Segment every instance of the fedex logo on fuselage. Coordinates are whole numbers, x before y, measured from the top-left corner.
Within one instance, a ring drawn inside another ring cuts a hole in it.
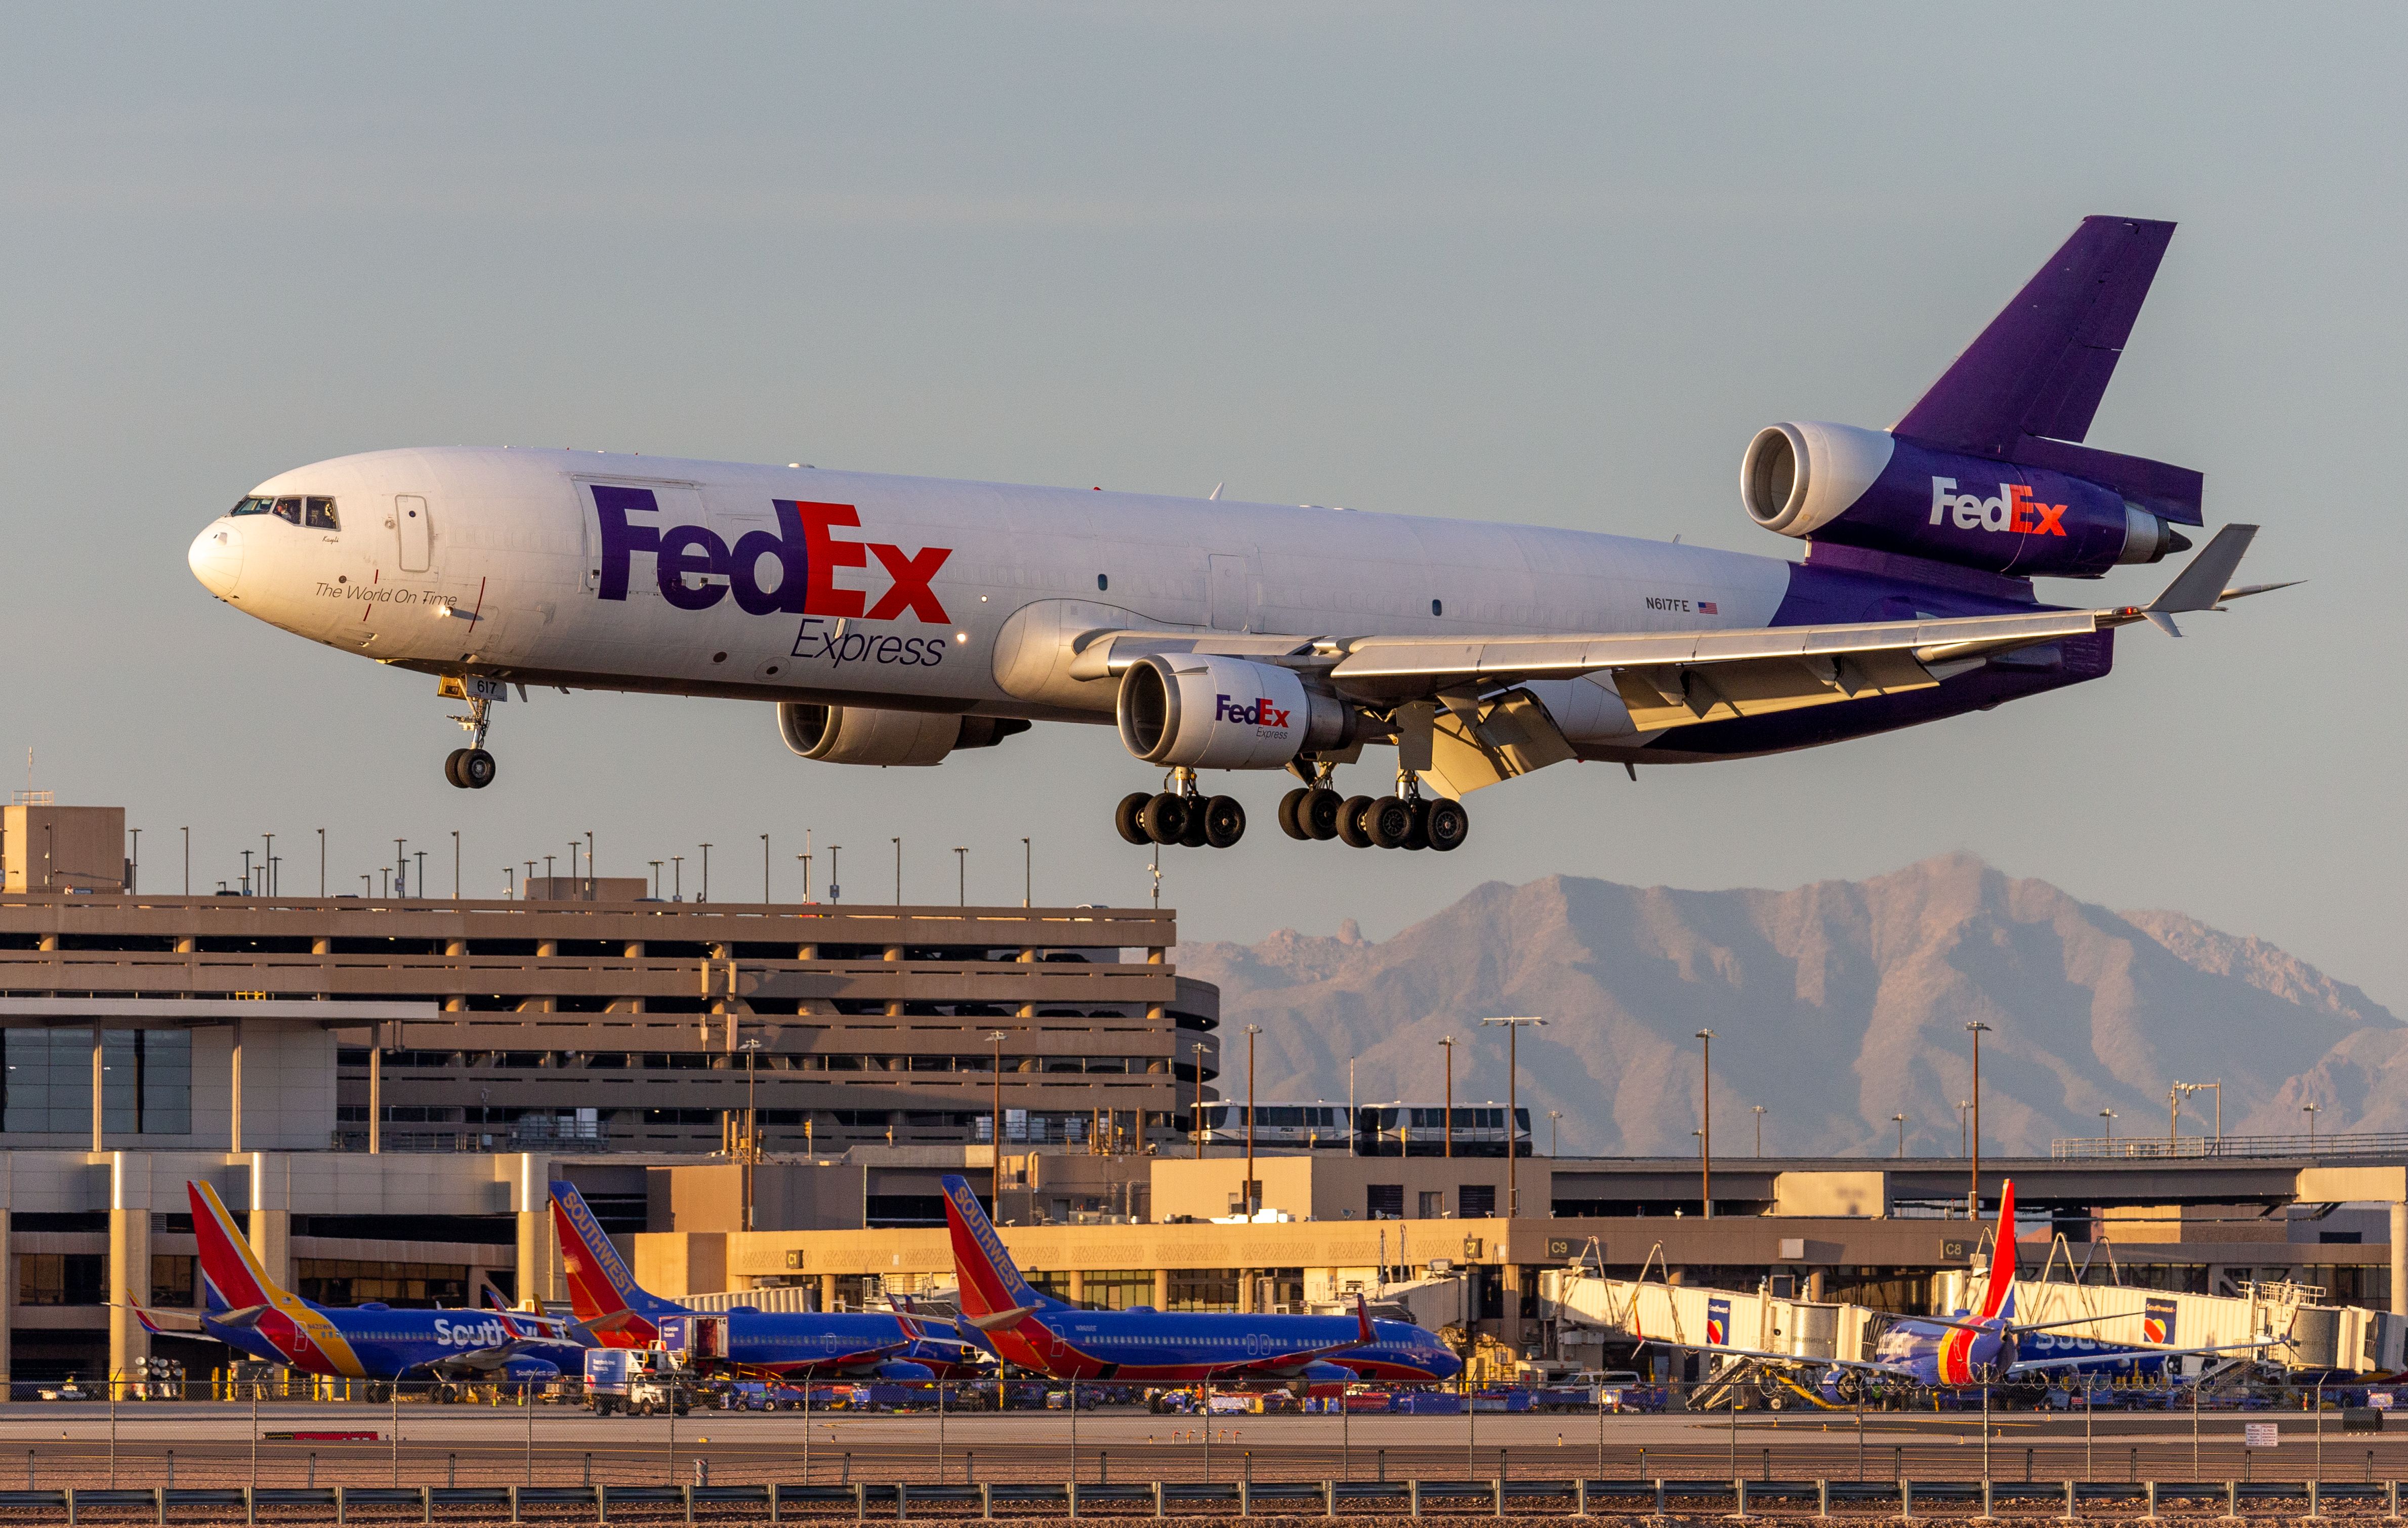
[[[953,549],[929,547],[909,553],[897,546],[842,538],[835,531],[861,525],[856,506],[773,499],[777,530],[747,530],[731,545],[706,525],[666,526],[631,517],[658,515],[659,504],[652,490],[595,484],[592,490],[600,536],[597,598],[620,602],[627,598],[635,553],[650,553],[658,593],[674,607],[688,610],[710,609],[730,595],[747,615],[801,614],[881,621],[897,620],[907,611],[922,623],[947,624],[950,619],[929,585]],[[866,568],[873,554],[893,581],[873,606],[865,591],[838,587],[834,580],[838,569]],[[705,581],[689,585],[689,574]]]
[[[2033,499],[2030,485],[2000,482],[1999,496],[1984,499],[1976,493],[1957,494],[1956,478],[1933,477],[1929,525],[1942,526],[1945,515],[1957,529],[2067,536],[2061,521],[2069,506],[2045,504]]]
[[[1234,704],[1229,694],[1217,695],[1215,721],[1226,721],[1240,724],[1284,730],[1290,727],[1291,708],[1275,707],[1267,697],[1260,697],[1250,704]]]

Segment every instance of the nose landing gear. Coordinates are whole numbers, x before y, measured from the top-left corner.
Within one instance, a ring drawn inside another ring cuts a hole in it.
[[[468,714],[451,718],[472,735],[471,746],[452,750],[446,760],[443,771],[448,781],[459,789],[481,789],[491,784],[498,773],[494,757],[484,749],[492,697],[473,694],[467,696]]]
[[[1115,807],[1115,829],[1128,843],[1224,848],[1233,847],[1243,835],[1247,820],[1241,804],[1228,795],[1204,797],[1197,789],[1195,770],[1183,767],[1174,770],[1173,789],[1153,794],[1136,793],[1123,798]]]

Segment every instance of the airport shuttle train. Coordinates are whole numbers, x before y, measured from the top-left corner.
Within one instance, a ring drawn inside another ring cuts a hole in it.
[[[924,765],[1004,744],[1037,722],[1106,725],[1161,784],[1119,799],[1114,824],[1130,842],[1228,847],[1245,832],[1243,805],[1201,788],[1201,771],[1284,771],[1296,778],[1277,814],[1292,838],[1450,850],[1467,839],[1466,794],[1557,763],[1691,764],[1817,746],[1985,709],[2106,675],[2116,626],[2219,607],[2254,527],[2230,525],[2148,607],[2058,607],[2037,600],[2034,577],[2087,578],[2189,547],[2178,527],[2201,524],[2200,473],[2081,445],[2173,225],[2091,218],[1892,430],[1788,422],[1763,429],[1742,454],[1742,503],[1752,523],[1807,544],[1803,562],[1566,529],[1070,488],[1044,488],[544,449],[454,447],[369,451],[275,474],[202,531],[188,552],[198,581],[236,608],[307,639],[436,678],[471,736],[444,769],[464,789],[493,784],[492,707],[537,689],[649,692],[761,702],[792,752],[827,764]],[[1361,791],[1337,782],[1368,749],[1390,750]]]

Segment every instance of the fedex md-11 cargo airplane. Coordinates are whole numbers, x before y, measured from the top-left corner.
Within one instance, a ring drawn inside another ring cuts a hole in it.
[[[769,703],[789,750],[827,764],[927,766],[1051,721],[1113,725],[1130,755],[1165,772],[1164,789],[1123,797],[1114,821],[1128,841],[1228,847],[1247,825],[1236,798],[1202,790],[1203,770],[1286,770],[1301,782],[1280,801],[1280,826],[1293,837],[1445,851],[1466,841],[1468,793],[1560,762],[1688,763],[1775,753],[1945,719],[2104,676],[2116,627],[2147,620],[2177,636],[2174,617],[2264,589],[2227,586],[2256,527],[2229,524],[2150,605],[2066,608],[2038,602],[2035,577],[2087,578],[2190,547],[2177,527],[2202,524],[2200,473],[2082,444],[2174,227],[2169,222],[2090,217],[1892,429],[1784,422],[1757,433],[1741,462],[1742,502],[1752,521],[1807,545],[1803,562],[1562,529],[1190,499],[560,450],[453,447],[375,451],[300,466],[262,482],[191,544],[191,569],[211,593],[282,630],[437,679],[471,736],[444,764],[457,787],[492,784],[491,707],[533,686],[678,693]],[[1334,772],[1370,747],[1395,748],[1394,790],[1342,792]]]

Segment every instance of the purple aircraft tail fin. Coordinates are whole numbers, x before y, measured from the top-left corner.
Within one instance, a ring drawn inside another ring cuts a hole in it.
[[[2188,469],[2081,447],[2176,225],[2171,222],[2090,216],[1894,427],[1894,434],[1949,450],[2060,470],[2120,490],[2127,498],[2179,523],[2200,524],[2201,477]]]

